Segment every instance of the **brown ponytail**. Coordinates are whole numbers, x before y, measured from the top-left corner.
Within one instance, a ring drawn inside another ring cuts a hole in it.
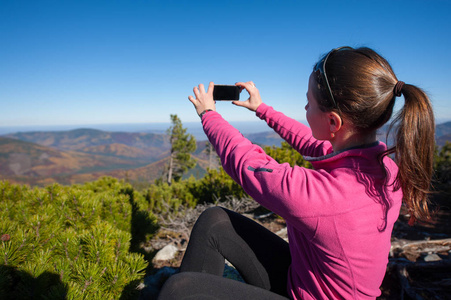
[[[405,104],[392,123],[390,128],[398,124],[395,136],[395,146],[388,150],[386,154],[395,153],[395,159],[399,168],[395,189],[401,188],[403,192],[403,199],[407,206],[411,216],[409,224],[413,225],[416,220],[427,220],[431,217],[428,207],[428,198],[433,169],[433,158],[435,147],[435,125],[433,112],[431,104],[425,92],[416,86],[405,84],[401,91],[405,99]]]
[[[397,95],[404,94],[405,102],[404,106],[390,125],[390,129],[397,127],[395,137],[395,146],[387,150],[381,157],[394,153],[399,169],[395,182],[386,185],[394,184],[394,189],[402,189],[404,202],[407,206],[411,214],[410,224],[414,223],[416,219],[425,220],[430,218],[428,207],[428,197],[432,175],[433,156],[435,145],[435,123],[431,104],[425,92],[415,86],[398,81],[389,63],[381,56],[372,49],[363,47],[355,49],[349,48],[331,52],[328,56],[326,68],[331,91],[336,102],[335,108],[329,99],[326,84],[318,71],[316,76],[320,108],[324,111],[336,111],[353,124],[355,128],[363,133],[374,132],[391,119]],[[389,204],[382,204],[388,209]]]

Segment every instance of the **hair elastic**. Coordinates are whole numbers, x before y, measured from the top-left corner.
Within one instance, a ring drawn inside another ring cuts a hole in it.
[[[400,97],[402,93],[402,91],[401,93],[403,87],[405,83],[402,81],[398,81],[395,86],[394,89],[394,93],[396,97]]]

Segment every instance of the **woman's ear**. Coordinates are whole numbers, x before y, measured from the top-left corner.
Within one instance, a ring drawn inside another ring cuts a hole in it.
[[[330,112],[329,117],[329,125],[330,131],[333,135],[334,134],[341,129],[342,125],[342,119],[338,113],[334,112]]]

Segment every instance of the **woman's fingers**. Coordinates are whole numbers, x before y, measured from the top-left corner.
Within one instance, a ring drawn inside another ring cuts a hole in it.
[[[196,85],[193,89],[194,95],[196,98],[197,100],[199,97],[199,90],[197,86]]]
[[[238,86],[242,89],[246,89],[249,94],[249,98],[245,101],[237,101],[231,102],[234,104],[241,107],[245,107],[252,111],[255,111],[262,102],[259,92],[255,85],[252,81],[247,81],[249,82],[237,82],[236,85]]]
[[[210,81],[208,89],[208,93],[212,95],[213,93],[214,88],[214,84],[215,83],[211,82]]]
[[[240,86],[241,90],[246,89],[249,93],[255,88],[256,88],[255,84],[251,81],[247,82],[238,82],[234,85]]]
[[[203,84],[198,84],[200,85],[193,87],[194,96],[188,96],[189,101],[194,105],[198,114],[201,114],[203,111],[208,110],[215,110],[215,102],[213,99],[213,95],[214,83],[210,82],[208,87],[208,91],[206,92]]]
[[[203,84],[199,84],[198,88],[196,85],[193,89],[194,93],[197,99],[198,98],[204,94],[208,94],[212,95],[213,93],[214,87],[214,83],[212,82],[210,82],[208,87],[208,91],[206,92]]]
[[[199,84],[199,92],[203,94],[205,93],[205,88],[203,84]]]
[[[248,105],[248,101],[232,101],[232,104],[237,105],[235,106],[246,107],[246,109]]]

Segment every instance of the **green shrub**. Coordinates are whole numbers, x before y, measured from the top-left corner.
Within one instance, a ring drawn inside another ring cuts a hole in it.
[[[451,178],[451,142],[446,142],[445,145],[440,148],[437,148],[434,159],[434,163],[435,179],[437,183],[444,185],[449,185]]]
[[[0,295],[8,295],[6,299],[30,299],[34,298],[53,299],[104,299],[133,298],[137,293],[124,295],[124,291],[134,290],[126,287],[137,283],[144,276],[148,263],[142,254],[134,253],[133,238],[136,244],[156,230],[157,226],[154,216],[146,211],[147,203],[142,195],[138,194],[130,186],[111,178],[104,178],[95,182],[79,186],[66,187],[57,184],[44,188],[31,188],[24,186],[14,185],[0,181]]]
[[[264,148],[265,152],[279,163],[289,163],[292,167],[297,166],[309,168],[312,168],[311,164],[303,158],[301,154],[291,147],[286,141],[282,142],[280,147],[274,147],[276,146],[268,147],[270,146]]]
[[[213,203],[217,201],[225,201],[229,197],[240,199],[247,196],[242,187],[238,184],[226,173],[222,167],[217,170],[208,170],[207,174],[199,181],[189,183],[189,187],[190,191],[198,201],[200,203]]]

